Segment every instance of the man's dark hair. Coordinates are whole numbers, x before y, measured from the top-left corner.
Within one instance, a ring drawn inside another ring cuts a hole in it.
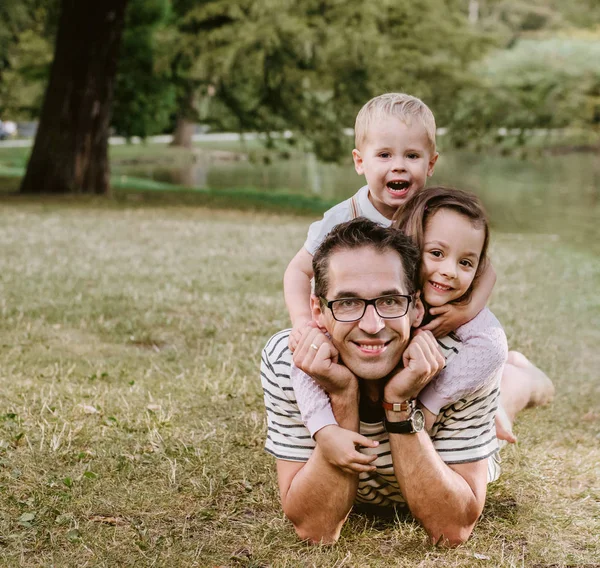
[[[312,261],[315,283],[314,295],[325,298],[328,292],[329,278],[328,270],[330,256],[335,252],[370,247],[380,254],[389,251],[396,252],[400,258],[404,270],[407,293],[414,294],[419,288],[419,278],[418,269],[420,261],[420,254],[416,245],[398,229],[383,227],[364,217],[357,218],[337,225],[326,237],[315,253]]]

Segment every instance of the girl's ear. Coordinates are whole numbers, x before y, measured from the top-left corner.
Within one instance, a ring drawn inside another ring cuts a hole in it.
[[[411,325],[416,328],[419,327],[423,320],[425,313],[425,309],[422,301],[420,298],[420,293],[418,290],[414,295],[413,305],[411,309],[412,316],[412,320]]]

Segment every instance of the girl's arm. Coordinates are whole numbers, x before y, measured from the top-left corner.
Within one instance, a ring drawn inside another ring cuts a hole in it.
[[[468,303],[462,304],[447,304],[443,306],[431,308],[429,312],[435,318],[422,329],[433,331],[432,332],[436,338],[440,338],[457,329],[461,326],[469,322],[483,310],[487,304],[496,281],[496,273],[490,261],[488,263],[477,285],[473,290],[471,297]]]
[[[321,450],[323,456],[330,464],[340,468],[347,473],[357,473],[373,471],[376,467],[370,464],[377,458],[376,454],[370,455],[361,453],[357,450],[358,446],[374,448],[378,446],[378,442],[367,438],[356,432],[340,427],[333,413],[329,397],[313,378],[302,371],[292,362],[290,377],[299,410],[303,422]]]
[[[508,353],[508,347],[505,333],[501,325],[492,313],[487,308],[473,320],[458,330],[457,334],[461,341],[457,354],[448,359],[446,366],[419,394],[419,402],[435,415],[439,414],[441,408],[456,402],[465,396],[470,395],[486,387],[495,381],[499,381]]]
[[[291,367],[290,376],[296,399],[301,416],[303,422],[313,437],[321,429],[328,425],[338,425],[337,421],[333,413],[329,397],[322,387],[311,377],[300,369],[292,362]]]

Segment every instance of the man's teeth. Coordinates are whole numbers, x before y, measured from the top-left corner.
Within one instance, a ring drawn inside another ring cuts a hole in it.
[[[409,182],[405,181],[400,181],[402,182],[390,182],[386,185],[391,189],[394,190],[403,190],[409,187]]]
[[[431,284],[433,287],[443,291],[448,291],[452,289],[450,286],[446,286],[439,284],[435,282],[431,282]]]
[[[385,345],[371,345],[359,344],[359,346],[363,349],[374,351],[379,350]]]

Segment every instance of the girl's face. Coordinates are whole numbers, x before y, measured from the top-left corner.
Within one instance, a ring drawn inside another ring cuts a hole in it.
[[[452,209],[438,210],[427,222],[425,229],[421,268],[422,295],[429,306],[441,306],[459,298],[469,289],[475,276],[484,242],[485,234],[483,227],[477,228],[468,217]]]

